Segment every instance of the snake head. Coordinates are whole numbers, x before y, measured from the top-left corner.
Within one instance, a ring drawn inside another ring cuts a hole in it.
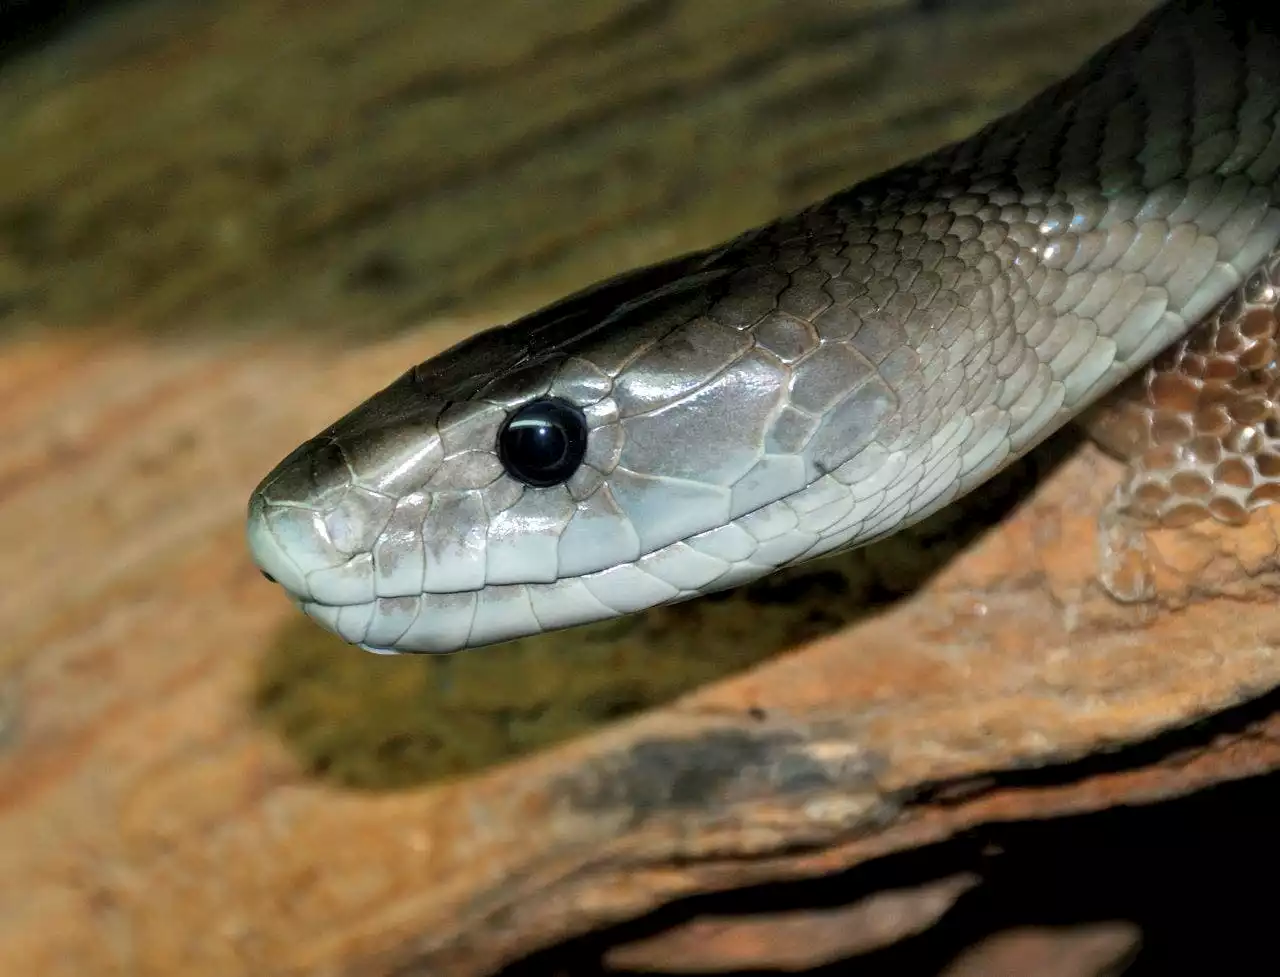
[[[775,309],[789,278],[766,264],[718,268],[716,256],[703,254],[613,280],[506,327],[484,332],[409,371],[284,459],[253,492],[247,530],[254,559],[315,621],[371,651],[447,652],[602,619],[753,580],[818,543],[820,533],[797,531],[797,512],[771,505],[819,480],[857,446],[845,422],[854,414],[865,431],[885,409],[890,394],[871,369],[845,370],[832,358],[818,354],[803,395],[845,405],[792,403],[793,361],[820,352],[815,327]]]
[[[919,520],[972,489],[1114,388],[1205,317],[1269,256],[1280,240],[1280,40],[1264,4],[1193,2],[1163,4],[1070,77],[970,137],[717,247],[622,275],[470,340],[409,371],[286,458],[252,494],[248,535],[256,562],[322,625],[373,651],[450,651],[606,618],[742,583],[799,560],[871,541]]]

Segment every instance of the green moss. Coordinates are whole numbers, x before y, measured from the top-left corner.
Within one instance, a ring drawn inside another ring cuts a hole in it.
[[[726,237],[971,130],[1038,89],[1130,22],[1150,0],[1081,0],[1068,4],[969,4],[923,13],[910,3],[781,4],[771,0],[675,4],[654,0],[585,0],[570,4],[520,4],[510,0],[224,1],[216,3],[155,3],[117,12],[94,32],[7,66],[0,87],[0,332],[34,321],[56,326],[126,322],[163,336],[290,328],[316,344],[320,327],[334,340],[414,325],[440,314],[514,314],[619,270]]]

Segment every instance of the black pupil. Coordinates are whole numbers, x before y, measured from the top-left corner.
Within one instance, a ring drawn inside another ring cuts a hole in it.
[[[585,417],[575,405],[559,399],[545,398],[525,404],[509,416],[498,435],[498,453],[503,466],[511,476],[531,486],[546,487],[566,482],[580,466],[586,449],[587,429]]]

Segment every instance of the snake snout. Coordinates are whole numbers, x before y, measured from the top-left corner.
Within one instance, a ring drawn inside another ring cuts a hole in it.
[[[355,604],[374,599],[372,549],[391,514],[394,501],[355,484],[342,450],[332,439],[323,436],[310,441],[284,459],[253,492],[248,509],[247,532],[251,555],[259,570],[289,591],[296,599],[336,605]]]

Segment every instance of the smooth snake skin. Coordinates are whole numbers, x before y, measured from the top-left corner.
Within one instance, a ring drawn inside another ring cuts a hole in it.
[[[739,584],[782,566],[892,534],[972,490],[1221,311],[1260,267],[1274,268],[1280,229],[1280,32],[1264,5],[1177,0],[1158,9],[1072,76],[974,136],[715,248],[622,275],[459,345],[417,366],[288,456],[255,490],[249,505],[249,541],[256,561],[320,624],[369,650],[446,652],[601,619]],[[582,406],[590,423],[586,462],[565,485],[533,489],[506,475],[495,451],[496,432],[511,409],[548,392]]]

